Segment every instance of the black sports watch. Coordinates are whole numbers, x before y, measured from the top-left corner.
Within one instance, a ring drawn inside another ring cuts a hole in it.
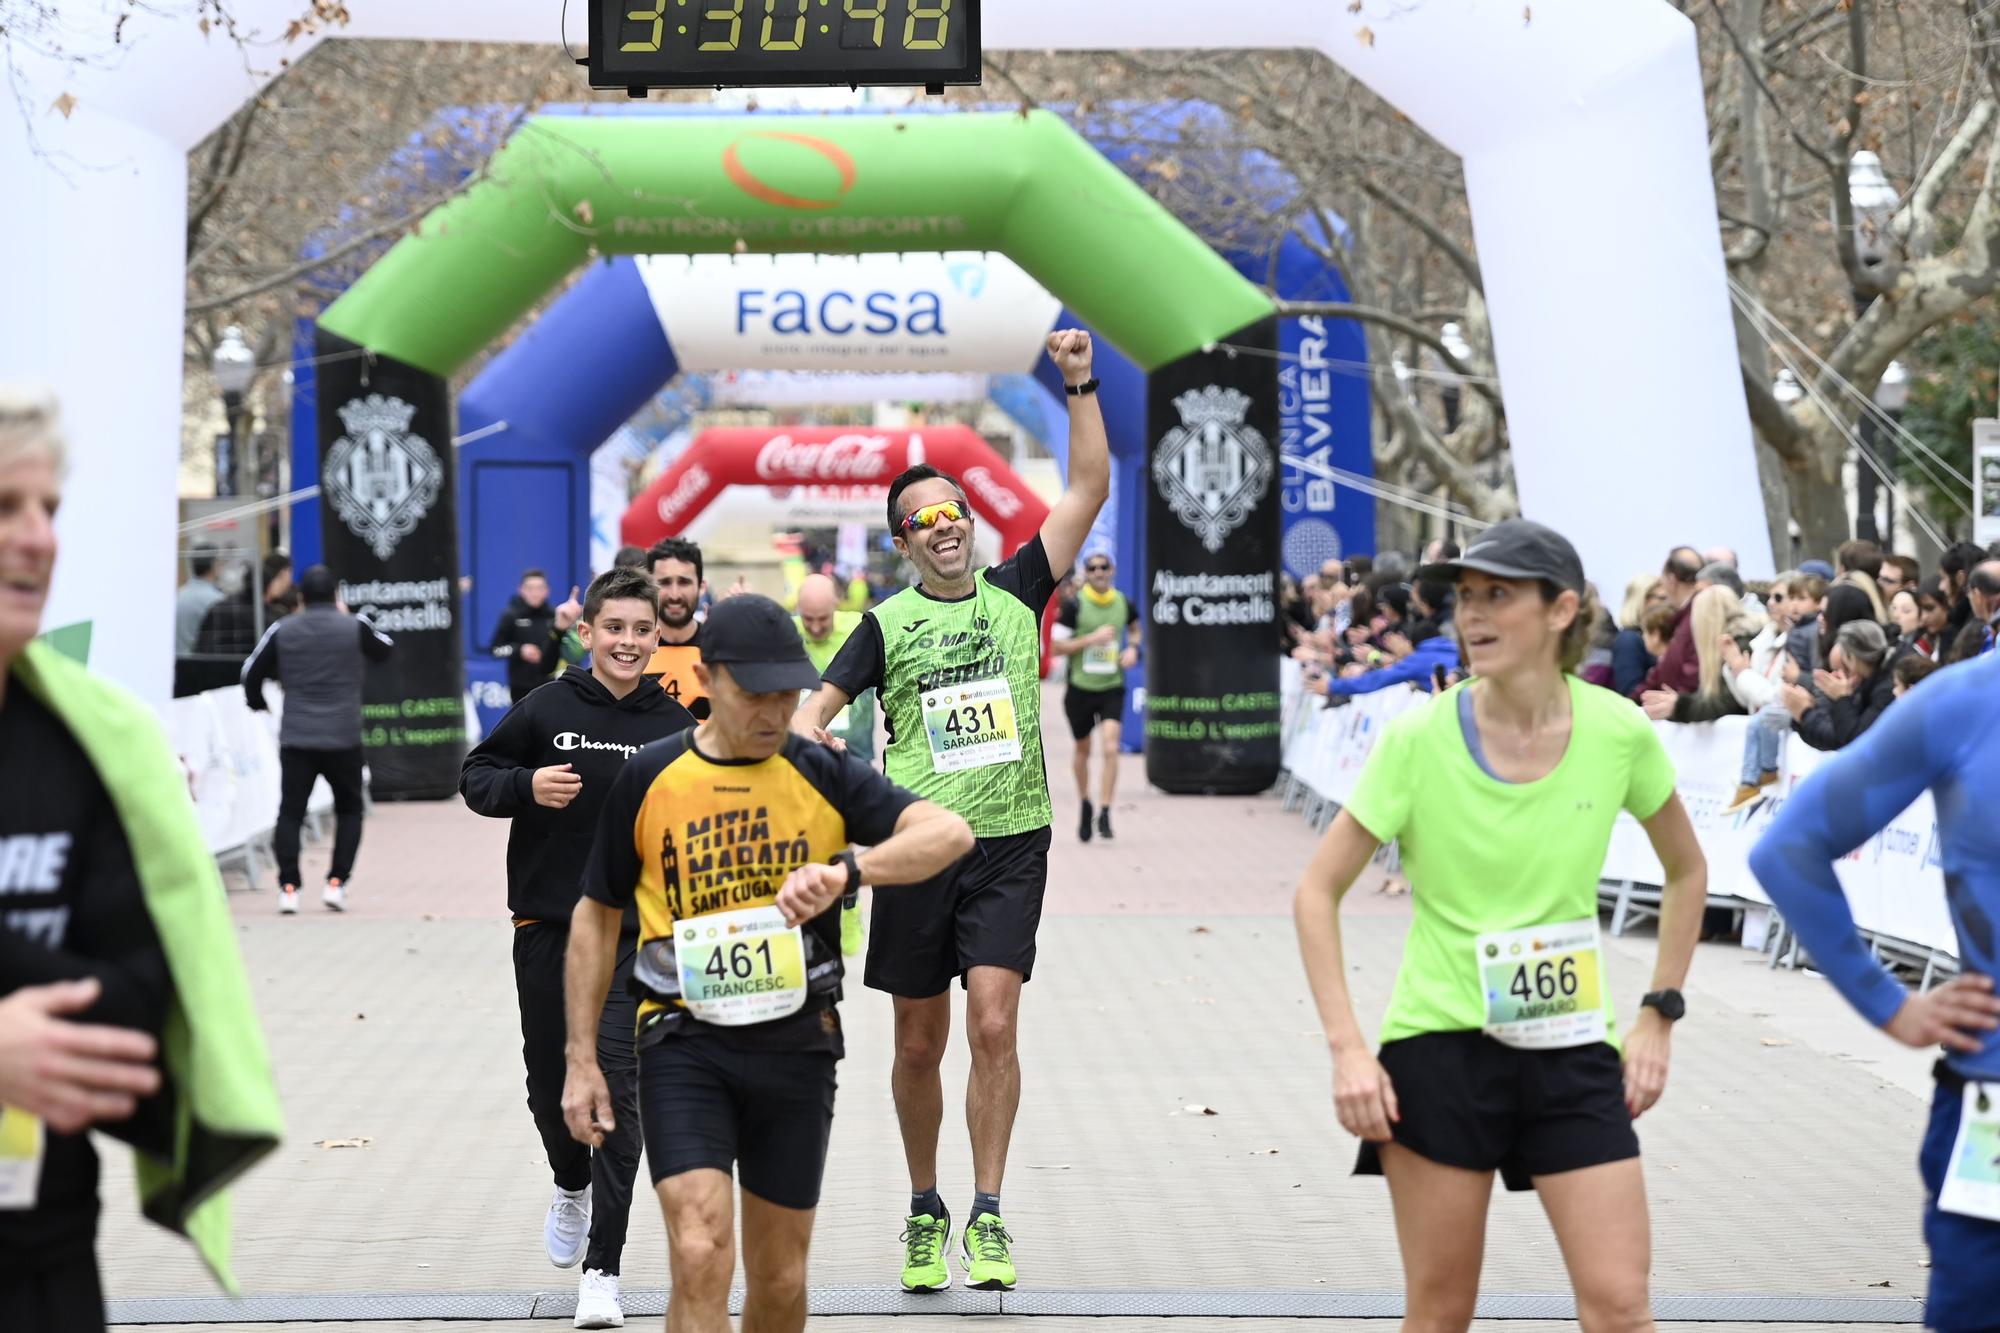
[[[1098,378],[1094,376],[1079,384],[1073,385],[1065,385],[1065,393],[1070,396],[1080,397],[1095,393],[1099,387],[1100,382]]]
[[[831,859],[830,864],[843,865],[847,873],[847,882],[842,894],[843,906],[852,906],[856,903],[861,882],[861,875],[855,855],[851,849],[839,852]]]
[[[1647,993],[1641,999],[1641,1008],[1653,1008],[1668,1022],[1676,1022],[1682,1018],[1686,1011],[1686,1004],[1681,992],[1673,988],[1660,991]]]

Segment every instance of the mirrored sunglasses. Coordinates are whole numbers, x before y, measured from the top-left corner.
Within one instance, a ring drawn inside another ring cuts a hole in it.
[[[965,516],[963,507],[957,500],[949,500],[920,507],[907,515],[902,523],[903,531],[923,530],[934,526],[941,521],[962,521]]]

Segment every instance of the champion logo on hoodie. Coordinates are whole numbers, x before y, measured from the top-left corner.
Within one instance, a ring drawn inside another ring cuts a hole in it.
[[[552,743],[558,751],[593,750],[621,752],[628,758],[637,753],[639,747],[615,742],[603,742],[593,741],[584,734],[565,730],[552,738]]]

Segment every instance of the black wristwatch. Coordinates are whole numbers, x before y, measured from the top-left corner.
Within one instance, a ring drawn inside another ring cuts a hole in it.
[[[861,875],[855,855],[851,850],[842,850],[831,859],[830,864],[844,865],[847,873],[847,882],[842,894],[842,906],[853,907],[858,899],[858,891],[861,886]]]
[[[1653,1008],[1668,1022],[1676,1022],[1682,1018],[1686,1011],[1686,1004],[1681,992],[1673,988],[1660,991],[1647,993],[1641,999],[1641,1008]]]
[[[1099,387],[1100,382],[1098,378],[1094,376],[1079,384],[1075,385],[1065,385],[1066,394],[1075,397],[1085,396],[1095,393]]]

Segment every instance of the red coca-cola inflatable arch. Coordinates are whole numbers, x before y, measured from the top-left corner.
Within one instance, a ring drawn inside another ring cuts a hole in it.
[[[739,485],[778,487],[809,485],[882,487],[885,497],[887,484],[907,467],[926,462],[961,479],[974,512],[1000,535],[1004,553],[1011,553],[1037,533],[1048,513],[1047,507],[978,433],[960,424],[947,424],[911,430],[837,427],[733,427],[703,430],[675,462],[636,498],[621,520],[622,541],[642,547],[679,533],[727,487]]]

